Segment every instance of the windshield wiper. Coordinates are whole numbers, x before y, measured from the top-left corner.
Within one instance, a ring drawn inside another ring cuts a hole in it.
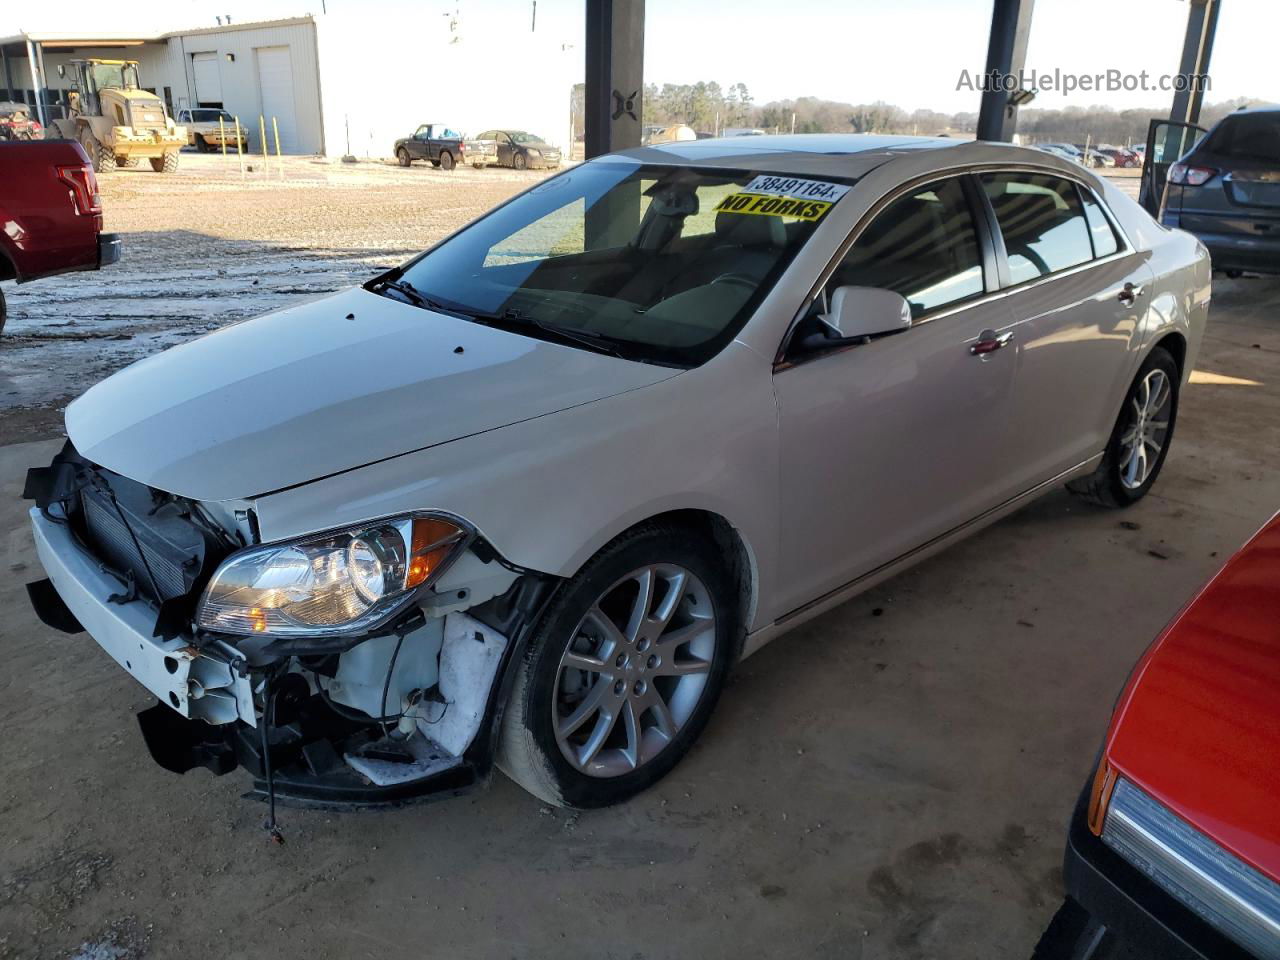
[[[623,359],[630,359],[619,347],[619,341],[599,333],[557,325],[540,319],[514,308],[509,308],[499,313],[492,313],[456,307],[455,312],[486,325],[502,325],[518,327],[534,327],[562,341],[570,341],[593,351]]]
[[[405,280],[399,280],[392,278],[387,278],[378,282],[377,287],[394,290],[407,299],[411,305],[422,308],[452,312],[447,308],[418,291],[411,283]]]

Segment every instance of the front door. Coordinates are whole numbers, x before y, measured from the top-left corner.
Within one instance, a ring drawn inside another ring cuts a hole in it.
[[[431,134],[431,126],[422,124],[415,133],[411,141],[407,146],[413,159],[429,160],[428,144]]]
[[[1006,337],[1011,321],[1005,298],[984,296],[996,285],[992,259],[985,255],[971,192],[955,177],[912,190],[886,207],[863,232],[832,277],[827,291],[845,284],[889,288],[903,295],[912,306],[914,324],[907,330],[813,358],[795,357],[774,375],[780,420],[781,552],[783,579],[780,616],[905,554],[996,505],[1009,496],[1001,459],[1016,364],[1016,344]]]
[[[1150,121],[1139,188],[1139,203],[1153,216],[1157,216],[1167,179],[1168,168],[1191,149],[1207,131],[1198,125],[1166,120],[1154,119]]]

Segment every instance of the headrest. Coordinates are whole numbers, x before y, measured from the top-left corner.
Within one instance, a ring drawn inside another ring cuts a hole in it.
[[[722,212],[717,214],[714,227],[716,235],[721,242],[747,247],[784,246],[786,242],[785,228],[780,217],[768,215]]]

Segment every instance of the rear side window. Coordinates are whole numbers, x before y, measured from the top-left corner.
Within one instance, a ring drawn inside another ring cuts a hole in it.
[[[1019,173],[982,174],[981,181],[993,207],[1006,249],[1012,284],[1016,284],[1054,273],[1087,262],[1094,257],[1089,228],[1074,183],[1051,175]]]
[[[1235,116],[1225,118],[1200,147],[1202,151],[1242,160],[1280,166],[1280,113],[1260,113]]]
[[[1100,258],[1115,253],[1119,248],[1119,241],[1111,224],[1103,212],[1098,202],[1088,190],[1082,189],[1081,193],[1093,247],[1094,256]]]
[[[829,288],[844,285],[877,287],[896,291],[909,302],[913,317],[984,293],[980,248],[973,215],[960,181],[954,178],[931,184],[891,203],[863,231],[833,275]]]

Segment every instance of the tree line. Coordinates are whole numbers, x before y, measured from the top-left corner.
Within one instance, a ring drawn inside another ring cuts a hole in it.
[[[714,81],[689,84],[645,84],[642,122],[647,126],[665,126],[682,122],[700,133],[715,134],[727,128],[760,128],[767,132],[828,133],[870,133],[970,137],[977,131],[977,111],[947,113],[925,109],[910,111],[883,101],[857,104],[808,96],[756,105],[745,83],[737,83],[724,87]],[[1167,106],[1118,110],[1102,104],[1088,107],[1024,108],[1019,112],[1018,129],[1022,142],[1050,142],[1131,144],[1144,142],[1150,118],[1167,115]],[[1250,98],[1239,98],[1203,106],[1200,124],[1207,127],[1240,106],[1261,102]],[[581,118],[582,84],[574,88],[575,116]]]

